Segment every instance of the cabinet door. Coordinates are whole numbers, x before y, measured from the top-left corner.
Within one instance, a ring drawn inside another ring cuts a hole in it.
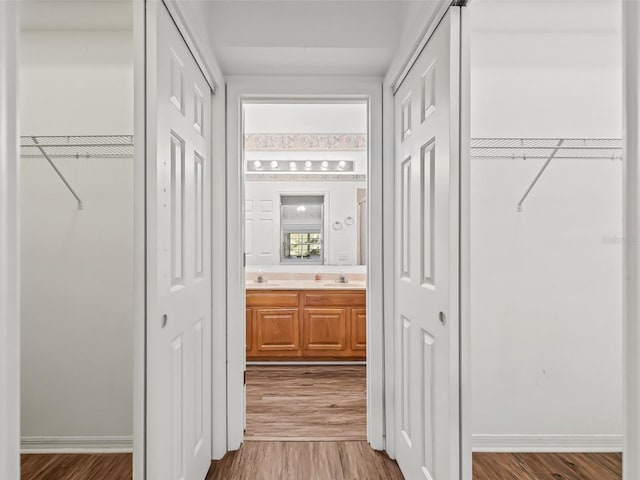
[[[366,351],[366,308],[352,308],[350,314],[351,324],[350,347],[354,352],[363,353]]]
[[[347,347],[347,330],[346,309],[342,308],[306,308],[304,311],[303,324],[303,349],[307,354],[323,356],[342,355]]]
[[[246,308],[246,351],[248,354],[254,350],[253,331],[253,308]]]
[[[255,331],[257,343],[257,349],[256,353],[259,355],[288,355],[297,354],[300,346],[299,337],[299,312],[297,308],[255,308]]]

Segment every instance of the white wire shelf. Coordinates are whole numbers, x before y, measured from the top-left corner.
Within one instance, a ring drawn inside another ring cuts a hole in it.
[[[501,158],[524,159],[549,158],[552,154],[555,159],[609,159],[618,160],[622,158],[622,139],[584,139],[574,138],[570,139],[552,138],[472,138],[471,143],[471,158]]]
[[[43,156],[40,147],[45,149],[47,155],[52,158],[134,158],[134,137],[130,135],[110,135],[106,136],[21,136],[21,158],[39,158]]]

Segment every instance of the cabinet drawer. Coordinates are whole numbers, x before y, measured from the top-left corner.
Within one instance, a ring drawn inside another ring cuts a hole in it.
[[[249,291],[246,295],[246,303],[248,307],[298,307],[299,295],[297,291],[279,291],[261,292]]]
[[[303,294],[303,298],[304,306],[333,307],[349,307],[366,306],[366,291],[351,291],[347,292],[330,290],[332,291],[317,291]]]

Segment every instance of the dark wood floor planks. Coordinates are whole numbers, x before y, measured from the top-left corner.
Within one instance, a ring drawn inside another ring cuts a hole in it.
[[[21,480],[118,480],[130,480],[132,476],[132,454],[29,454],[21,456]]]
[[[475,453],[473,459],[473,480],[615,480],[622,480],[622,454],[580,454],[574,453],[552,454],[506,453],[502,454],[490,453]]]
[[[319,440],[327,441],[366,440],[366,367],[362,365],[276,366],[251,366],[247,366],[247,422],[245,436],[246,440]]]
[[[239,451],[227,454],[223,460],[213,462],[207,480],[327,480],[361,480],[398,480],[403,479],[396,464],[383,453],[373,451],[366,442],[258,442],[246,441]],[[622,458],[620,454],[510,454],[474,453],[473,480],[622,480]],[[22,456],[22,480],[131,480],[131,454],[30,454]]]

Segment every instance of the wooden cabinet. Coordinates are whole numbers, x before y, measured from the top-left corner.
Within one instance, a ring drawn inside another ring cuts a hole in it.
[[[345,352],[348,343],[347,334],[347,316],[345,308],[316,308],[312,307],[304,309],[303,318],[303,355],[316,355],[321,356],[330,355],[334,355],[338,352]]]
[[[366,308],[352,308],[350,314],[351,325],[350,346],[351,350],[355,352],[358,351],[366,352]]]
[[[295,355],[300,348],[299,333],[299,313],[298,309],[290,308],[256,308],[255,313],[256,349],[258,354],[264,352],[268,354],[291,355]]]
[[[350,290],[346,291],[324,290],[315,291],[305,290],[296,291],[255,290],[247,292],[246,336],[247,342],[247,360],[276,360],[280,359],[299,360],[343,359],[364,360],[366,356],[366,292],[362,290]]]
[[[253,308],[246,308],[246,352],[249,357],[253,351],[253,344],[254,346],[253,337]]]

